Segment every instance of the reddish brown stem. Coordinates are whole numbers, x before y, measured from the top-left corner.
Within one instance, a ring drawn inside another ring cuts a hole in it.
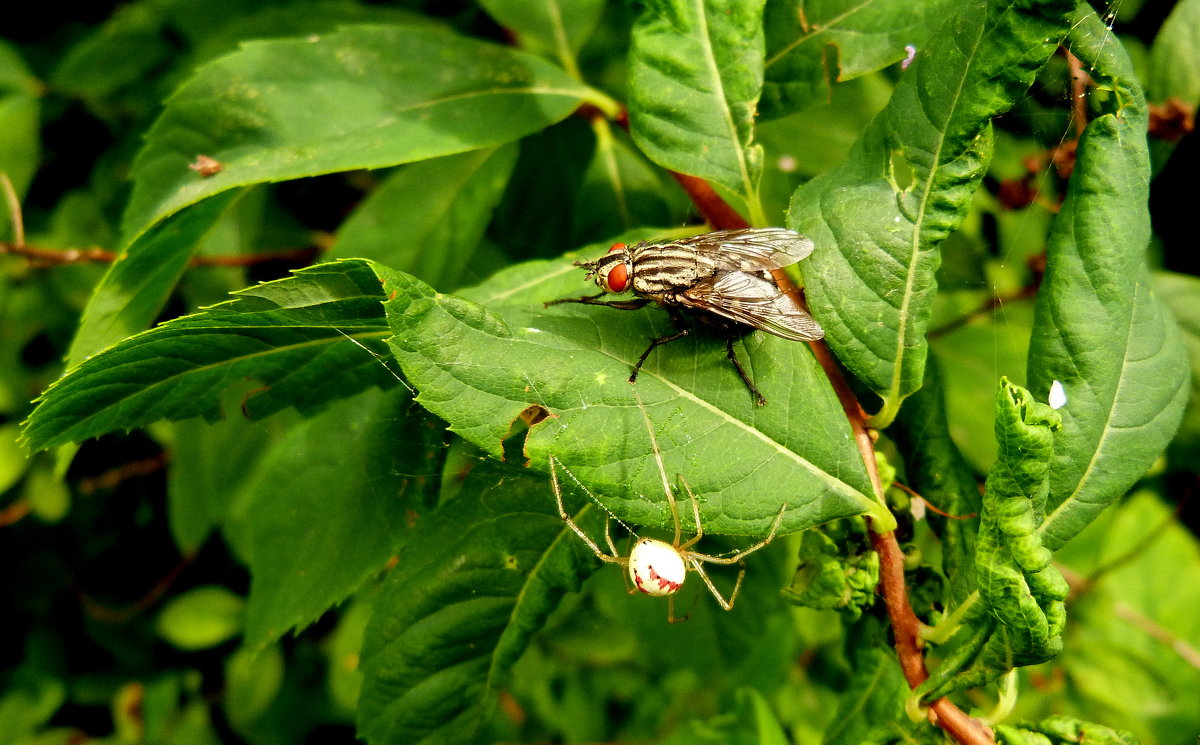
[[[707,223],[718,229],[741,229],[750,227],[747,221],[715,192],[713,188],[704,180],[690,175],[670,171],[671,176],[680,184]]]
[[[1086,100],[1086,94],[1088,86],[1091,80],[1082,63],[1077,56],[1064,47],[1063,51],[1067,60],[1072,90],[1072,104],[1075,122],[1076,139],[1082,136],[1088,122],[1088,112]]]
[[[904,576],[904,557],[893,531],[878,533],[871,530],[872,545],[880,558],[880,591],[884,598],[894,633],[894,642],[901,667],[910,688],[916,688],[929,677],[921,648],[920,623],[909,601]],[[865,464],[877,497],[883,501],[883,489],[874,449],[875,439],[866,425],[867,416],[847,382],[833,354],[823,339],[809,342],[814,355],[828,378],[851,425],[855,443]],[[930,704],[929,719],[962,745],[995,745],[993,737],[978,721],[971,718],[947,698],[941,698]],[[782,269],[772,273],[780,289],[801,307],[807,308],[801,293]],[[709,221],[715,229],[728,229],[747,226],[739,214],[736,221],[726,219],[722,210],[717,210]],[[706,216],[711,205],[697,205]],[[712,198],[721,199],[709,188]],[[725,209],[732,209],[722,201]],[[685,185],[691,195],[692,189]]]
[[[20,255],[29,258],[31,262],[39,266],[51,266],[81,263],[111,263],[117,260],[119,253],[97,247],[65,249],[51,249],[0,242],[0,254]],[[321,249],[315,245],[291,250],[253,254],[218,256],[193,256],[189,261],[189,266],[241,267],[252,266],[271,261],[302,261],[307,263],[317,256]]]
[[[186,568],[190,566],[196,558],[196,554],[189,554],[184,556],[142,596],[123,608],[115,608],[97,602],[80,589],[75,588],[75,593],[86,613],[90,618],[109,623],[125,623],[143,611],[153,606],[170,588]]]

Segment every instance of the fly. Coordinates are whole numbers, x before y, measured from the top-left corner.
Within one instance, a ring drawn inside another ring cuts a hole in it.
[[[644,241],[632,246],[621,243],[614,244],[607,254],[593,261],[577,262],[603,291],[597,295],[551,301],[545,305],[573,302],[633,310],[654,302],[667,310],[676,326],[676,333],[650,340],[650,345],[635,363],[628,382],[634,383],[641,367],[655,347],[688,335],[688,330],[681,327],[680,309],[696,313],[699,319],[718,328],[725,335],[728,357],[760,406],[767,402],[746,374],[732,347],[741,326],[759,329],[788,340],[807,341],[823,338],[824,332],[814,318],[784,295],[769,272],[794,264],[810,255],[815,247],[811,239],[782,227],[718,231],[672,241]],[[601,301],[606,293],[620,293],[628,291],[637,296],[633,300]]]

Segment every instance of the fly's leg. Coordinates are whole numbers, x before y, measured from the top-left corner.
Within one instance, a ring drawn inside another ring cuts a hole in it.
[[[688,329],[684,329],[667,336],[651,339],[648,347],[642,354],[637,361],[628,379],[629,383],[634,384],[640,369],[652,351],[658,346],[678,339],[689,334]]]
[[[756,397],[758,405],[762,406],[768,403],[748,376],[737,357],[733,347],[734,340],[732,336],[726,336],[727,355],[728,359],[732,362],[741,378],[751,393]]]
[[[642,298],[637,298],[632,300],[620,301],[607,301],[601,300],[607,293],[602,292],[596,295],[574,298],[560,299],[549,301],[543,303],[544,307],[548,307],[554,305],[568,303],[575,303],[591,305],[600,305],[625,310],[636,310],[644,307],[652,301]]]

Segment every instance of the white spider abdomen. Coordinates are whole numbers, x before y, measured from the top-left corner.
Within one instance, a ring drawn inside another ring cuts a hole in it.
[[[655,596],[664,596],[674,594],[683,583],[686,575],[686,566],[680,553],[670,544],[658,540],[642,538],[631,549],[629,560],[629,570],[631,579],[641,592]]]

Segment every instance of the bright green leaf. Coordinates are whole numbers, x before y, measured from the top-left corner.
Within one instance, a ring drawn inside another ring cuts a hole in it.
[[[164,32],[165,19],[161,8],[154,3],[136,2],[122,6],[100,26],[72,47],[58,65],[53,76],[53,86],[65,94],[89,100],[95,106],[104,106],[105,100],[121,88],[144,83],[152,71],[161,66],[177,51]]]
[[[6,671],[0,679],[0,735],[5,741],[16,741],[39,730],[65,702],[68,695],[63,681],[45,671],[38,670],[30,665]]]
[[[1187,603],[1179,600],[1200,594],[1200,546],[1194,533],[1177,521],[1176,505],[1147,490],[1138,490],[1099,516],[1088,528],[1057,553],[1055,558],[1083,579],[1072,607],[1064,651],[1056,662],[1059,669],[1039,673],[1064,674],[1069,684],[1066,694],[1076,703],[1070,713],[1134,732],[1145,742],[1180,743],[1181,722],[1200,722],[1200,698],[1179,695],[1180,691],[1200,690],[1200,670],[1194,650],[1200,649],[1200,618]]]
[[[839,707],[821,741],[826,745],[859,745],[883,740],[903,711],[903,703],[909,693],[909,688],[892,649],[887,644],[886,631],[878,617],[867,616],[847,630],[852,642],[847,645],[850,669],[850,677],[842,693]]]
[[[1115,730],[1095,723],[1080,721],[1068,716],[1059,715],[1034,723],[1025,723],[1018,725],[1001,725],[996,728],[997,741],[998,745],[1138,745],[1140,741],[1128,733]]]
[[[1171,444],[1169,452],[1171,458],[1181,466],[1200,462],[1200,278],[1174,273],[1162,272],[1154,274],[1154,291],[1171,311],[1180,326],[1191,372],[1191,381],[1187,404],[1181,425]]]
[[[782,591],[785,598],[799,605],[820,609],[836,609],[844,611],[849,620],[854,621],[860,617],[864,609],[874,604],[879,577],[879,554],[871,549],[866,526],[862,521],[840,520],[803,532],[798,558],[799,562],[791,584]]]
[[[253,472],[253,467],[263,450],[296,423],[296,417],[281,414],[265,419],[250,420],[242,416],[229,416],[212,423],[196,418],[171,423],[167,435],[159,438],[168,441],[171,453],[171,465],[168,471],[168,516],[172,535],[179,549],[186,554],[198,550],[213,529],[226,525],[230,509],[244,480]],[[252,381],[245,381],[244,385],[231,387],[222,398],[222,410],[233,411],[258,386]],[[237,542],[231,541],[236,552],[242,548]]]
[[[764,117],[775,118],[830,100],[834,83],[849,81],[902,60],[924,47],[927,39],[957,4],[946,0],[881,0],[869,3],[846,0],[816,4],[802,0],[768,0],[765,11],[766,46],[765,81],[761,108]]]
[[[18,442],[19,428],[16,423],[0,424],[0,493],[8,491],[25,473],[29,466],[29,462]]]
[[[24,196],[39,165],[41,146],[39,129],[42,112],[39,91],[41,84],[31,73],[17,48],[0,38],[0,133],[0,172],[6,175],[19,199]],[[14,237],[10,232],[11,218],[8,201],[4,200],[0,205],[0,241],[11,241]]]
[[[158,633],[168,642],[180,649],[192,651],[210,648],[229,640],[241,631],[245,600],[222,586],[210,585],[192,589],[170,601],[162,610],[156,621]]]
[[[500,24],[515,34],[521,46],[535,50],[544,50],[553,55],[566,70],[575,72],[575,56],[598,23],[605,7],[601,0],[481,0],[480,4]]]
[[[400,546],[412,521],[419,520],[433,480],[434,467],[440,460],[440,437],[437,443],[421,443],[414,434],[428,429],[404,415],[411,405],[407,391],[398,386],[387,393],[369,390],[294,427],[266,454],[244,486],[239,499],[249,531],[246,542],[253,580],[247,609],[246,644],[253,649],[278,638],[291,629],[305,627],[357,589],[366,580],[381,571]]]
[[[669,205],[670,190],[665,189],[664,175],[633,148],[626,133],[615,130],[606,120],[594,120],[591,125],[596,137],[596,147],[579,187],[573,209],[571,234],[582,241],[618,234],[640,226],[670,224],[674,213]]]
[[[30,504],[35,515],[45,523],[56,523],[63,519],[69,512],[72,502],[72,491],[61,476],[55,473],[48,463],[34,463],[30,471],[24,486],[24,497]]]
[[[406,376],[420,392],[418,402],[451,424],[451,429],[498,458],[502,443],[523,411],[545,411],[551,417],[533,427],[524,450],[534,469],[547,470],[551,452],[598,495],[616,515],[634,524],[666,526],[671,523],[648,435],[626,378],[649,338],[665,335],[670,325],[662,313],[566,304],[543,309],[543,301],[576,295],[584,274],[564,261],[526,263],[505,271],[468,294],[487,303],[489,308],[455,296],[439,295],[410,276],[381,270],[389,300],[385,308],[395,336],[389,342]],[[683,473],[699,500],[707,531],[738,535],[763,535],[786,502],[781,532],[789,533],[842,516],[872,512],[886,522],[889,518],[869,496],[871,488],[842,410],[808,347],[757,332],[737,345],[750,375],[759,380],[770,403],[759,408],[727,360],[723,342],[701,331],[655,352],[643,368],[636,387],[647,407],[670,474]]]
[[[884,400],[875,422],[881,427],[892,421],[903,399],[920,387],[927,350],[925,332],[936,287],[934,277],[940,261],[938,245],[958,226],[986,169],[991,147],[991,120],[1023,97],[1037,69],[1051,56],[1067,29],[1066,14],[1073,4],[1064,2],[1026,7],[1018,3],[966,4],[948,21],[904,73],[887,108],[873,120],[845,164],[812,180],[794,194],[788,226],[814,238],[817,248],[803,268],[809,302],[839,360]]]
[[[979,527],[978,515],[981,508],[981,498],[975,476],[950,436],[946,407],[946,391],[936,363],[926,365],[924,384],[906,403],[889,434],[905,455],[906,483],[939,511],[954,516],[949,519],[931,511],[926,515],[938,533],[942,547],[942,569],[952,586],[949,601],[951,609],[958,607],[977,586],[974,571],[975,540]]]
[[[68,355],[68,368],[122,340],[146,329],[162,310],[183,273],[196,246],[218,222],[221,215],[238,201],[241,192],[231,192],[218,198],[211,199],[193,209],[173,216],[141,235],[139,239],[121,249],[102,280],[93,289]]]
[[[1172,97],[1177,97],[1182,103],[1193,107],[1200,103],[1200,0],[1178,0],[1158,32],[1151,48],[1149,69],[1146,74],[1145,88],[1151,100],[1161,103]]]
[[[225,711],[232,727],[241,731],[263,713],[279,693],[284,676],[285,660],[279,645],[271,645],[256,652],[246,647],[240,648],[227,659],[225,665]]]
[[[559,517],[547,482],[487,461],[478,463],[462,492],[426,518],[384,587],[364,639],[362,666],[364,677],[358,717],[359,733],[373,745],[471,742],[489,711],[495,691],[563,592],[577,590],[586,565],[596,562]]]
[[[362,686],[362,676],[359,663],[365,630],[371,615],[375,593],[373,584],[369,591],[358,592],[351,602],[339,612],[338,624],[331,637],[330,643],[324,646],[329,671],[328,682],[329,695],[337,707],[352,714],[356,706]]]
[[[341,226],[336,243],[328,258],[359,257],[375,260],[394,268],[410,272],[437,288],[451,289],[479,276],[472,264],[472,257],[511,176],[518,152],[514,145],[498,148],[488,148],[411,164],[392,176],[371,194]]]
[[[976,546],[975,565],[981,598],[1001,626],[985,648],[982,664],[1001,674],[1013,666],[1037,664],[1053,657],[1062,649],[1061,635],[1066,623],[1065,601],[1069,587],[1059,570],[1051,564],[1051,551],[1043,545],[1039,530],[1049,492],[1049,476],[1056,432],[1063,428],[1062,416],[1046,404],[1033,400],[1029,392],[1002,379],[997,397],[995,433],[1001,449],[987,479]]]
[[[654,0],[646,4],[634,25],[630,58],[629,120],[634,141],[651,160],[670,170],[696,176],[728,188],[746,202],[753,223],[758,221],[758,189],[762,168],[762,148],[753,142],[753,124],[762,81],[763,49],[762,0]]]
[[[1049,241],[1046,276],[1039,292],[1028,367],[1029,388],[1043,401],[1055,379],[1066,392],[1063,432],[1056,438],[1049,513],[1039,530],[1051,551],[1061,546],[1142,476],[1170,441],[1182,416],[1189,380],[1185,349],[1172,319],[1152,292],[1144,257],[1151,230],[1146,202],[1150,167],[1146,146],[1146,109],[1123,49],[1096,15],[1089,11],[1072,26],[1073,51],[1091,68],[1093,77],[1112,87],[1117,110],[1092,120],[1081,139],[1067,196]]]
[[[387,334],[380,313],[380,288],[375,274],[367,263],[347,261],[309,267],[293,277],[245,289],[234,299],[197,314],[179,318],[131,338],[81,363],[47,390],[25,424],[26,443],[33,451],[144,425],[162,419],[179,420],[197,416],[213,419],[232,412],[221,411],[221,393],[248,378],[259,380],[263,387],[244,400],[244,414],[262,417],[290,406],[309,411],[373,385],[393,385],[396,379],[362,346],[378,345]]]
[[[167,108],[147,135],[147,144],[134,166],[135,187],[124,222],[125,240],[133,240],[152,225],[184,207],[233,187],[359,168],[376,168],[461,152],[514,140],[562,119],[584,100],[597,100],[597,94],[537,57],[428,26],[359,26],[314,37],[246,43],[239,51],[206,65],[168,101]],[[223,171],[206,178],[187,168],[201,154],[221,163]]]

